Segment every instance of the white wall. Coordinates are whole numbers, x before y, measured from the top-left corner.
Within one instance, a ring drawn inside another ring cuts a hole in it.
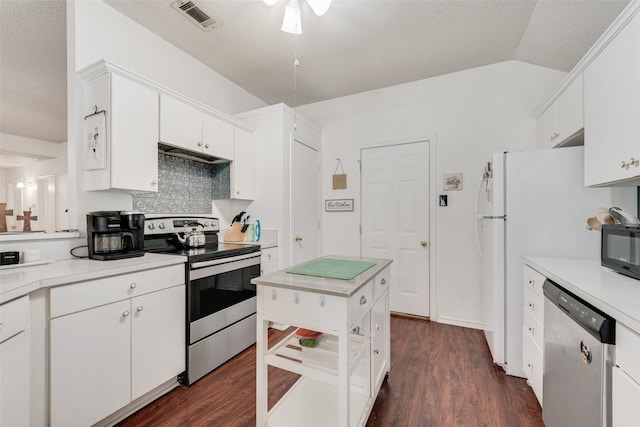
[[[432,319],[439,321],[476,327],[480,327],[480,262],[476,244],[475,213],[478,182],[485,163],[494,151],[502,149],[535,149],[535,122],[532,111],[547,98],[566,74],[516,61],[510,61],[301,107],[300,113],[322,127],[323,198],[355,198],[355,211],[351,214],[323,214],[323,253],[354,255],[360,254],[360,178],[358,164],[361,148],[403,141],[431,139],[436,141],[436,184],[439,194],[449,194],[449,207],[436,207],[437,237],[431,240],[431,250],[436,252],[436,264],[430,267],[436,269],[435,310],[431,310]],[[464,180],[463,191],[442,192],[442,174],[462,171]],[[332,191],[331,176],[335,171],[336,158],[340,158],[348,177],[348,189]]]
[[[123,15],[100,0],[87,0],[76,2],[68,2],[68,52],[69,152],[70,209],[75,213],[73,226],[82,230],[86,229],[85,216],[86,212],[105,209],[119,210],[133,208],[130,194],[111,191],[105,192],[84,192],[80,175],[75,172],[80,170],[80,149],[82,113],[77,111],[76,106],[81,94],[76,72],[104,58],[184,95],[229,115],[238,112],[265,106],[265,103],[153,33]]]

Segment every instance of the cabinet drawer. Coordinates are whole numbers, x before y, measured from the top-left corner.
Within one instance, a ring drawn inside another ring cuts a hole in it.
[[[526,328],[523,328],[523,369],[536,396],[541,406],[542,404],[543,380],[543,354],[541,349],[537,345],[529,334]]]
[[[523,272],[523,277],[525,286],[529,287],[531,290],[542,298],[543,296],[542,286],[546,278],[546,277],[527,265],[524,265]]]
[[[640,335],[620,323],[616,322],[616,364],[619,366],[630,376],[637,382],[640,383],[640,353]]]
[[[347,298],[305,291],[267,286],[258,286],[258,292],[262,292],[263,309],[265,318],[287,324],[293,319],[304,319],[304,324],[295,325],[325,332],[329,331],[333,332],[344,326],[346,320],[343,316],[347,308]]]
[[[22,331],[28,328],[30,320],[29,299],[27,295],[18,299],[0,305],[0,343]]]
[[[275,261],[279,258],[277,256],[278,252],[278,248],[277,247],[273,247],[271,248],[261,249],[261,262],[264,263]]]
[[[617,367],[613,367],[612,372],[612,426],[622,426],[620,427],[637,425],[640,415],[640,385],[630,377],[621,369]]]
[[[374,289],[373,281],[368,281],[362,288],[349,298],[349,326],[358,321],[370,308],[373,302],[373,287]]]
[[[525,312],[531,313],[537,321],[542,325],[544,321],[544,300],[539,295],[535,293],[528,286],[524,286],[524,308]]]
[[[178,285],[183,284],[185,279],[184,264],[120,275],[63,286],[52,288],[50,292],[50,317],[52,318],[133,297],[156,291]]]
[[[544,333],[543,332],[543,323],[539,322],[533,315],[530,311],[526,310],[524,312],[524,322],[523,327],[526,332],[534,341],[538,347],[538,348],[542,349],[544,345],[543,340]]]
[[[377,299],[387,291],[390,287],[390,268],[388,267],[382,271],[375,276],[374,281],[374,298]]]

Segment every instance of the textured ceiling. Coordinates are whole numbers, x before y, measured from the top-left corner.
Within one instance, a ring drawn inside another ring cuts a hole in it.
[[[221,24],[209,32],[202,31],[172,8],[172,0],[105,0],[108,4],[178,47],[269,104],[282,103],[302,105],[512,59],[564,71],[572,68],[627,4],[628,0],[463,1],[445,0],[335,0],[326,15],[316,18],[305,1],[301,0],[303,34],[294,37],[279,30],[286,0],[269,7],[259,0],[194,0],[196,4]],[[53,141],[66,141],[65,13],[63,0],[33,1],[0,0],[2,57],[0,102],[1,132]],[[297,96],[294,100],[294,50],[301,62],[297,70]]]

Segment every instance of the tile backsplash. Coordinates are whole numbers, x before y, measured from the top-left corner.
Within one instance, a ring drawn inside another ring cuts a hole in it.
[[[139,211],[152,214],[212,214],[212,199],[230,198],[230,164],[209,164],[159,153],[158,158],[158,193],[139,193],[133,195],[133,209]]]

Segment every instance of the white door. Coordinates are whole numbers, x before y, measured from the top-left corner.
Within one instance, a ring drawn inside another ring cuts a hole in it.
[[[429,316],[429,143],[425,141],[367,149],[361,151],[362,213],[362,227],[361,246],[363,257],[392,258],[391,271],[390,306],[391,311],[420,316]]]
[[[320,256],[320,252],[319,189],[319,155],[318,151],[298,141],[293,142],[293,218],[293,227],[292,231],[293,243],[292,260],[294,265],[311,260]]]

